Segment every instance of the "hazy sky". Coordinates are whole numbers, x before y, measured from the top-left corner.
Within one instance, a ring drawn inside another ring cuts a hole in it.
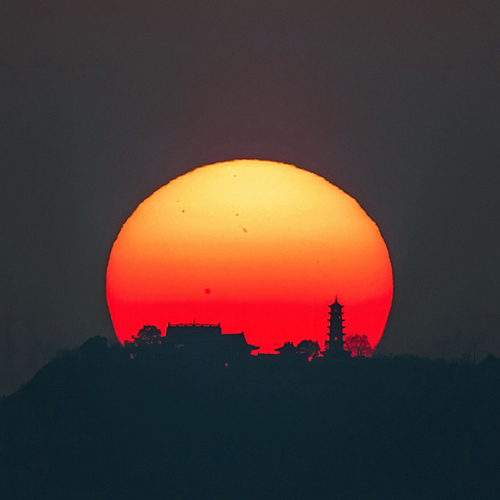
[[[15,294],[18,298],[12,343],[0,341],[17,371],[40,365],[63,346],[77,345],[94,334],[109,334],[110,325],[105,298],[105,270],[111,246],[123,222],[143,199],[171,179],[199,165],[241,156],[288,162],[320,174],[355,198],[381,228],[394,265],[395,296],[389,322],[378,352],[457,357],[477,343],[478,352],[500,354],[499,118],[498,9],[495,1],[431,1],[253,2],[247,5],[232,2],[47,0],[3,2],[0,12],[1,157],[0,292],[3,301]]]

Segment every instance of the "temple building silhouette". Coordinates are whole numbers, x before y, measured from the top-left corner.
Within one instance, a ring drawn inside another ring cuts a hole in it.
[[[281,355],[285,355],[298,354],[298,350],[296,346],[292,343],[294,342],[285,341],[284,345],[273,350]]]
[[[193,323],[188,323],[174,324],[168,323],[164,340],[165,344],[178,349],[189,351],[189,353],[213,353],[214,351],[230,355],[248,355],[259,347],[247,343],[244,332],[236,333],[222,333],[220,323],[216,324],[196,323],[193,319]]]

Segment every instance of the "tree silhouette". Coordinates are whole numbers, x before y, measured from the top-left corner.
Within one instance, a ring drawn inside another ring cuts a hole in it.
[[[86,357],[97,357],[101,356],[107,352],[109,348],[108,341],[107,337],[100,336],[96,336],[89,339],[83,343],[79,350],[82,355]]]
[[[135,336],[133,336],[131,341],[127,341],[126,344],[133,347],[138,347],[146,345],[161,345],[161,332],[156,326],[152,325],[144,325]]]
[[[319,355],[320,349],[318,342],[310,340],[304,340],[300,342],[297,346],[297,352],[305,354],[310,358],[317,356]]]
[[[373,348],[370,343],[366,335],[353,334],[346,337],[346,344],[351,352],[351,355],[355,357],[370,357],[373,352]]]

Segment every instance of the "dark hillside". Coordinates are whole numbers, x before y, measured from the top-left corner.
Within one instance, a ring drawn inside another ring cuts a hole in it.
[[[479,365],[437,362],[417,358],[357,359],[327,363],[325,359],[294,363],[254,358],[225,366],[213,359],[194,362],[151,349],[132,360],[122,347],[108,347],[104,341],[92,339],[81,348],[52,361],[18,392],[2,401],[0,408],[1,428],[0,469],[3,498],[49,499],[206,498],[323,498],[327,499],[392,498],[500,498],[500,433],[500,361],[492,357]]]

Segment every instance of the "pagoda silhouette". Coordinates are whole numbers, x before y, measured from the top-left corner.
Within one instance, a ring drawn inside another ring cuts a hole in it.
[[[331,357],[335,358],[350,357],[351,353],[345,349],[344,332],[343,305],[340,304],[336,294],[335,298],[335,302],[329,306],[329,326],[328,339],[325,351],[321,351],[324,357]]]

